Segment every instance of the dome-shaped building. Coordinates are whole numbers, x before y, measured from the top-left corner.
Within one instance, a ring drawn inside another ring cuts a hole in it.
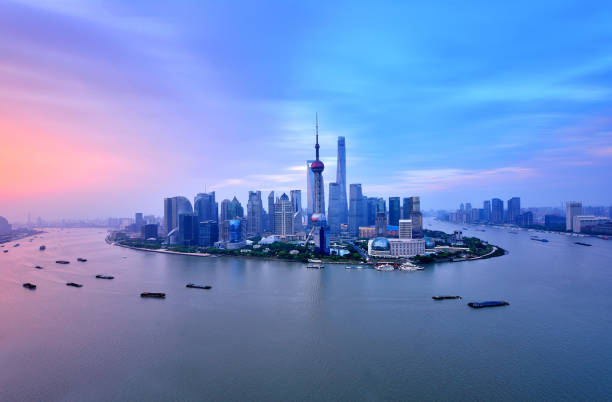
[[[391,248],[390,243],[388,239],[383,237],[378,237],[373,239],[368,242],[368,254],[372,256],[379,257],[388,257],[391,252]]]
[[[3,234],[8,234],[10,233],[12,228],[7,219],[1,216],[0,217],[0,234],[5,235]]]

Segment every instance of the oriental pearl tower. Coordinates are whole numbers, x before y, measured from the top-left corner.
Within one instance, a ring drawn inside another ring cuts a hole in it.
[[[312,170],[314,178],[313,183],[314,190],[313,213],[311,219],[314,233],[314,239],[317,249],[323,254],[329,254],[329,229],[325,215],[324,208],[324,186],[322,174],[324,168],[324,164],[319,158],[318,127],[318,114],[316,114],[316,142],[315,147],[316,153],[316,157],[315,161],[311,163],[310,169]]]

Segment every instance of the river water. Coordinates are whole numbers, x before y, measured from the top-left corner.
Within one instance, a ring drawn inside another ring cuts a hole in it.
[[[550,242],[530,241],[530,233],[511,234],[505,229],[471,227],[465,232],[506,248],[509,254],[493,259],[431,265],[419,272],[379,272],[372,270],[345,270],[343,265],[329,265],[323,270],[311,270],[298,263],[222,257],[212,258],[161,254],[126,249],[104,243],[105,232],[97,229],[52,230],[38,238],[5,244],[0,253],[0,400],[134,401],[139,400],[287,400],[310,399],[345,400],[519,400],[612,399],[612,240],[582,239],[593,247],[574,245],[575,238],[554,234],[539,234]],[[465,305],[468,301],[508,300],[509,307],[474,310]],[[461,227],[427,219],[426,228],[450,231]],[[139,298],[142,291],[167,292],[166,300]],[[459,294],[464,300],[432,301],[431,295]],[[184,288],[190,281],[214,286],[209,291]],[[21,284],[28,281],[39,285],[35,291],[25,290]],[[115,280],[94,279],[95,274],[115,275]],[[82,289],[64,286],[69,280],[83,284]],[[54,264],[55,259],[71,260],[69,265]],[[77,256],[89,259],[84,264],[76,261]]]

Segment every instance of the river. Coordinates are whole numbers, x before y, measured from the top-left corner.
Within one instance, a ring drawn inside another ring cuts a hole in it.
[[[550,240],[546,243],[530,240],[531,233],[512,234],[506,229],[471,227],[463,235],[474,235],[507,249],[508,255],[492,259],[431,265],[419,272],[345,270],[343,266],[330,264],[323,270],[311,270],[298,263],[227,257],[209,258],[136,251],[105,244],[105,231],[97,229],[52,229],[40,237],[5,244],[0,253],[0,401],[253,400],[287,400],[310,399],[343,400],[525,400],[610,399],[612,385],[612,241],[587,238],[592,247],[576,245],[577,239],[558,234],[537,234]],[[475,310],[466,306],[467,301],[508,300],[509,307]],[[425,228],[451,231],[462,227],[427,219]],[[142,291],[167,292],[166,300],[139,298]],[[463,300],[432,301],[432,295],[457,293]],[[212,285],[212,290],[185,289],[188,281]],[[21,287],[23,282],[33,282],[39,287],[32,292]],[[95,279],[96,274],[115,275],[115,280]],[[65,286],[72,281],[84,284],[80,289]],[[72,261],[67,265],[54,264],[58,258]],[[76,261],[77,256],[89,259],[84,264]]]

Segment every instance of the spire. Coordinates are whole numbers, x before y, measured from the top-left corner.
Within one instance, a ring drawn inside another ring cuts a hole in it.
[[[316,151],[316,159],[318,162],[319,158],[319,151],[318,134],[318,112],[316,112],[316,143],[315,147]]]

